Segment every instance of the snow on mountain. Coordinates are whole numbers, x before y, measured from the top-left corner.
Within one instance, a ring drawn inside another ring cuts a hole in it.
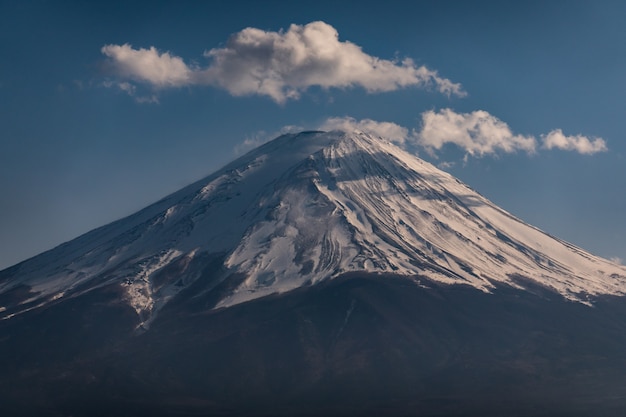
[[[178,293],[204,275],[192,266],[196,260],[213,256],[224,256],[215,284],[232,279],[231,291],[220,299],[216,307],[226,307],[274,293],[280,293],[335,277],[350,271],[397,274],[419,282],[425,280],[468,285],[489,293],[500,282],[522,289],[529,281],[577,302],[591,303],[594,296],[605,294],[626,295],[626,269],[540,231],[507,213],[450,175],[382,139],[360,132],[345,132],[286,134],[248,153],[212,175],[181,190],[131,216],[95,230],[43,254],[0,272],[0,314],[5,319],[35,308],[108,285],[119,285],[128,303],[147,320]]]

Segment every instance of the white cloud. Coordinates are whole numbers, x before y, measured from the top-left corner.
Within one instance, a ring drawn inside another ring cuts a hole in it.
[[[423,66],[417,67],[410,58],[399,62],[382,59],[368,55],[356,44],[347,41],[339,42],[337,29],[319,20],[302,26],[293,24],[286,32],[274,32],[248,28],[231,36],[224,48],[216,48],[206,52],[205,56],[212,58],[213,63],[202,75],[208,79],[215,81],[234,95],[253,94],[267,95],[278,102],[297,97],[310,86],[319,86],[323,88],[361,86],[369,92],[393,91],[403,87],[432,85],[444,94],[464,95],[461,86],[438,76],[436,72]]]
[[[303,127],[294,125],[287,125],[276,131],[269,133],[263,130],[259,131],[254,134],[247,136],[244,141],[238,144],[234,148],[235,155],[241,155],[279,136],[289,133],[296,133],[305,130]]]
[[[416,134],[417,143],[430,151],[439,150],[445,145],[451,143],[464,149],[470,156],[483,156],[487,154],[494,154],[500,151],[510,153],[520,150],[531,154],[535,152],[536,142],[535,137],[514,134],[506,123],[485,111],[480,110],[469,113],[457,113],[450,109],[443,109],[438,112],[428,111],[422,113],[422,122],[421,131]]]
[[[620,265],[622,265],[622,259],[619,257],[613,257],[609,258],[609,260],[614,263]]]
[[[334,117],[326,120],[319,128],[321,130],[337,130],[352,131],[357,130],[376,135],[397,143],[403,144],[409,135],[408,129],[392,122],[380,122],[369,119],[357,120],[351,117]]]
[[[105,45],[101,52],[108,57],[108,63],[118,77],[151,85],[158,88],[192,85],[212,85],[221,87],[236,96],[256,94],[268,96],[278,103],[297,98],[310,87],[317,86],[325,89],[334,88],[346,88],[359,86],[372,93],[390,91],[413,86],[423,88],[432,87],[446,95],[466,96],[461,85],[439,76],[436,71],[415,64],[412,60],[407,58],[401,61],[383,59],[366,54],[359,46],[348,41],[339,41],[337,29],[323,22],[319,21],[303,25],[291,25],[287,31],[272,32],[253,28],[247,28],[231,36],[224,47],[211,49],[203,54],[212,61],[206,68],[190,67],[179,57],[154,49],[134,49],[129,45]]]
[[[313,128],[325,131],[338,130],[349,132],[359,131],[378,136],[396,143],[400,146],[415,149],[416,144],[433,155],[447,144],[455,144],[466,152],[465,161],[470,156],[478,157],[522,151],[532,155],[538,150],[537,139],[533,136],[526,136],[514,133],[506,123],[485,111],[480,110],[469,113],[457,113],[450,109],[443,109],[437,112],[429,111],[422,113],[421,130],[409,129],[393,122],[364,119],[358,120],[352,117],[331,117]],[[560,128],[541,136],[544,145],[539,149],[556,149],[575,151],[582,154],[590,154],[607,150],[604,140],[596,137],[593,141],[583,136],[564,136]],[[284,133],[292,133],[312,128],[299,126],[287,126],[270,134],[262,131],[248,137],[235,147],[235,153],[240,154],[258,146]],[[443,169],[450,169],[456,163],[448,161],[438,164]]]
[[[130,44],[122,45],[106,45],[101,48],[101,52],[109,58],[109,63],[116,76],[139,82],[145,82],[159,88],[181,86],[191,83],[191,76],[193,71],[188,67],[180,57],[170,55],[168,52],[161,53],[153,47],[146,49],[142,48],[134,50]]]
[[[432,153],[447,144],[454,144],[465,150],[467,155],[479,157],[500,152],[508,153],[523,151],[529,154],[535,154],[538,140],[533,136],[528,136],[514,133],[506,123],[485,111],[480,110],[469,113],[457,113],[450,109],[443,109],[437,112],[429,111],[422,113],[422,125],[420,131],[414,133],[415,141]],[[547,134],[541,135],[542,149],[557,149],[573,151],[583,154],[592,154],[607,150],[605,141],[600,138],[590,139],[583,135],[569,136],[564,135],[561,129],[555,129]]]
[[[575,151],[581,154],[592,154],[609,150],[607,149],[606,142],[601,138],[593,138],[592,140],[585,136],[580,135],[570,136],[564,135],[561,129],[554,129],[546,135],[542,135],[543,147],[547,149],[558,149]]]

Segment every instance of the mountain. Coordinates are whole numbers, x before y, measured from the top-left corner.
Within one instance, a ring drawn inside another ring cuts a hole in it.
[[[248,153],[217,172],[128,217],[95,230],[0,273],[0,401],[14,415],[112,415],[364,415],[590,415],[618,415],[626,406],[626,357],[622,354],[626,345],[626,269],[547,234],[507,213],[449,174],[381,139],[363,132],[334,132],[286,134]]]

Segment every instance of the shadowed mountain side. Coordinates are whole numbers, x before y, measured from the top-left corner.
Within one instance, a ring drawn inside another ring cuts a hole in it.
[[[453,416],[621,416],[626,406],[626,355],[626,306],[620,298],[604,297],[592,308],[537,289],[532,293],[503,286],[490,295],[465,286],[441,286],[428,282],[429,289],[408,278],[352,273],[328,282],[280,295],[273,295],[224,309],[212,310],[200,308],[211,292],[199,298],[186,291],[161,311],[148,332],[133,332],[138,321],[133,310],[118,301],[113,286],[0,323],[0,403],[8,415],[90,416],[231,415],[258,416],[326,415]]]

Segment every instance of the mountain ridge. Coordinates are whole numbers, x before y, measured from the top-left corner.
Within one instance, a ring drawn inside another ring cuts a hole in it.
[[[197,182],[128,217],[98,229],[0,273],[0,410],[13,416],[87,417],[222,416],[388,416],[457,417],[622,416],[626,403],[624,268],[592,255],[520,221],[450,175],[380,139],[360,132],[310,132],[279,137]]]
[[[216,307],[226,307],[274,293],[281,293],[350,272],[393,273],[418,281],[424,279],[450,284],[465,284],[489,293],[498,282],[522,289],[528,282],[548,288],[570,300],[591,304],[593,297],[604,294],[622,295],[626,293],[626,269],[553,237],[517,219],[447,173],[383,140],[360,131],[286,134],[242,156],[211,175],[172,194],[130,216],[97,229],[41,255],[0,272],[0,314],[3,319],[112,283],[122,287],[126,301],[147,324],[164,305],[203,275],[206,259],[225,253],[224,261],[205,288],[207,292],[219,286],[232,288],[216,303]]]

